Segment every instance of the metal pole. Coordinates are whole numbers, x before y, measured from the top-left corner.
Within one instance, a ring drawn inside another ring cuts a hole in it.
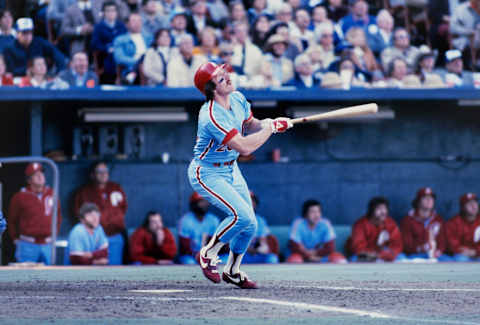
[[[52,229],[52,265],[56,265],[56,250],[57,228],[57,213],[58,199],[59,181],[60,177],[58,168],[56,164],[53,160],[44,157],[36,156],[31,156],[29,157],[18,157],[4,158],[0,158],[0,164],[4,163],[7,164],[7,163],[38,162],[45,163],[51,167],[53,171],[53,193],[54,191],[53,200]]]

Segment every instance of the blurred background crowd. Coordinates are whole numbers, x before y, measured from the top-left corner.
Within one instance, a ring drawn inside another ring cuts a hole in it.
[[[167,87],[193,87],[193,72],[205,61],[230,64],[234,69],[232,79],[238,88],[272,88],[281,87],[310,88],[315,87],[345,89],[356,88],[431,88],[480,86],[480,75],[474,72],[480,64],[476,54],[480,43],[480,0],[210,0],[32,0],[14,1],[2,0],[0,4],[0,79],[3,86],[36,87],[51,89],[65,89],[71,87],[94,87],[107,84]]]

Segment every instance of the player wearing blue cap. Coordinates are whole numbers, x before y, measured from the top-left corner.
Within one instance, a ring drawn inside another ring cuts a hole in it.
[[[228,215],[220,224],[211,240],[200,250],[199,261],[204,275],[210,280],[216,283],[222,282],[217,267],[219,251],[226,243],[230,243],[230,253],[222,275],[224,281],[246,289],[258,288],[256,283],[248,279],[247,275],[239,269],[243,257],[257,228],[257,223],[247,185],[237,165],[236,160],[240,154],[247,155],[253,152],[266,142],[273,133],[282,132],[293,126],[289,118],[266,119],[261,121],[253,117],[249,103],[242,94],[234,89],[229,74],[231,67],[227,65],[218,66],[211,61],[200,66],[194,77],[195,86],[206,96],[207,101],[200,109],[198,120],[197,140],[194,149],[194,157],[188,169],[189,180],[194,190]]]

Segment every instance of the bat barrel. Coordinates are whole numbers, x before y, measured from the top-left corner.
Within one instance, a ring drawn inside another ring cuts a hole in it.
[[[370,103],[368,104],[358,105],[335,110],[328,112],[297,118],[290,120],[294,124],[299,123],[303,123],[321,120],[332,118],[347,118],[356,116],[369,114],[373,114],[378,112],[378,105],[375,103]]]

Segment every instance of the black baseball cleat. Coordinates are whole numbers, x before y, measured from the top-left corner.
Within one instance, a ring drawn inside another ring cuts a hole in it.
[[[237,286],[242,289],[258,289],[258,288],[257,284],[253,281],[249,280],[245,272],[240,271],[239,273],[233,275],[228,273],[224,271],[222,275],[223,280],[228,283],[233,284]]]

